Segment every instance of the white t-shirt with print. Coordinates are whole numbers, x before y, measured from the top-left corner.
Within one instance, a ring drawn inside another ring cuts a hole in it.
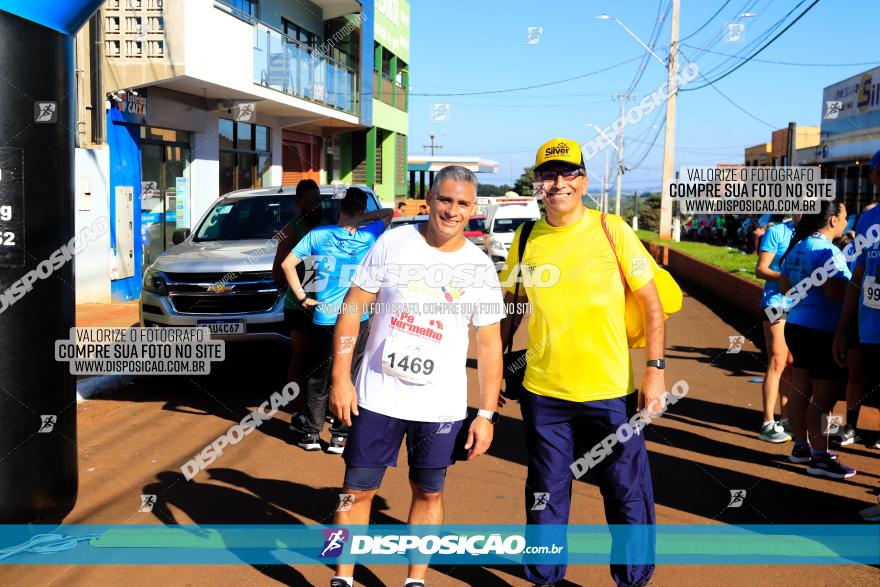
[[[466,240],[458,251],[444,252],[428,245],[416,226],[404,226],[386,232],[378,239],[358,268],[352,283],[366,291],[378,294],[363,361],[356,382],[359,406],[387,416],[410,421],[435,422],[464,419],[467,411],[467,379],[466,364],[470,323],[478,327],[500,322],[504,316],[502,292],[493,263],[476,245]]]

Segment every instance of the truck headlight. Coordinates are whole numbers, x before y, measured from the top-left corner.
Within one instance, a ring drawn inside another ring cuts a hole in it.
[[[142,286],[145,291],[159,295],[164,296],[168,295],[167,285],[163,274],[152,269],[147,269],[144,273]]]
[[[499,249],[503,250],[506,248],[504,244],[499,241],[492,239],[491,242],[491,246],[495,249]]]

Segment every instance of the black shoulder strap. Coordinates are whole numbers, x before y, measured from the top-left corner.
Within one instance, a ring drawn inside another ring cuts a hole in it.
[[[523,224],[520,232],[518,244],[517,273],[514,295],[514,304],[518,303],[518,297],[520,284],[522,276],[522,269],[521,271],[523,257],[528,239],[536,221],[530,220]],[[514,333],[519,324],[514,322],[516,319],[515,315],[512,319],[510,330],[506,347],[507,351],[512,350],[513,338]]]

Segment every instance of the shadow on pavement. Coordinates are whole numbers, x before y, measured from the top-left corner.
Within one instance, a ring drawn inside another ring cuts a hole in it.
[[[649,454],[656,503],[688,513],[732,524],[821,524],[860,523],[859,510],[865,507],[864,502],[835,494],[835,481],[827,480],[827,489],[823,491],[776,481],[771,470],[764,478],[740,472],[733,464],[730,468],[665,454],[652,450]],[[645,428],[646,439],[683,451],[690,451],[703,454],[713,459],[725,459],[778,467],[806,474],[803,465],[788,464],[784,455],[773,455],[735,444],[726,443],[687,431],[658,426]],[[490,455],[523,465],[528,465],[521,420],[503,415],[496,427],[495,439],[489,451]],[[753,419],[754,413],[749,410],[689,398],[675,406],[676,413],[741,428],[745,421]],[[732,490],[747,490],[745,506],[728,508]],[[588,473],[580,481],[597,485],[594,473]]]
[[[165,524],[178,524],[169,505],[186,513],[193,523],[201,525],[236,524],[300,524],[309,523],[332,524],[332,515],[338,503],[338,490],[334,488],[316,488],[286,480],[253,477],[236,469],[224,468],[211,468],[206,471],[211,480],[235,487],[186,480],[180,473],[164,471],[157,474],[157,482],[144,486],[143,493],[157,495],[157,502],[152,513]],[[433,567],[439,572],[467,582],[471,585],[505,585],[497,577],[480,566],[442,567]],[[266,576],[287,585],[311,585],[309,581],[293,567],[280,563],[276,565],[250,565]],[[386,500],[378,495],[374,498],[370,524],[403,524],[406,522],[383,513],[389,509]],[[383,587],[384,583],[368,568],[358,565],[355,572],[355,581],[368,587]]]

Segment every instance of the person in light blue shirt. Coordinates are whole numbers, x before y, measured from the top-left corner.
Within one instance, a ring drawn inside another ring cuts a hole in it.
[[[759,435],[759,439],[773,443],[779,443],[791,440],[789,423],[787,415],[791,378],[790,366],[793,360],[786,344],[784,334],[786,319],[786,313],[780,313],[776,320],[765,319],[763,325],[768,363],[762,386],[763,421]],[[762,238],[759,248],[759,255],[755,270],[756,277],[765,280],[761,303],[762,310],[771,305],[783,306],[783,298],[779,286],[779,261],[788,249],[794,230],[794,223],[780,216],[773,218],[775,224],[768,229]],[[775,408],[778,396],[781,416],[779,421],[775,421]]]
[[[807,472],[812,475],[841,479],[852,477],[857,471],[841,464],[836,455],[828,451],[826,431],[822,424],[822,416],[829,413],[846,384],[846,370],[835,362],[832,353],[833,342],[841,312],[844,297],[851,275],[843,254],[831,241],[841,236],[846,227],[846,208],[842,202],[822,200],[819,213],[802,215],[780,264],[780,286],[791,304],[785,328],[785,339],[792,355],[793,390],[789,402],[789,413],[795,445],[788,460],[798,463],[808,463]]]
[[[863,364],[869,367],[863,371],[862,389],[847,392],[847,426],[840,444],[850,444],[861,440],[855,430],[863,398],[868,403],[876,403],[880,390],[880,370],[876,367],[880,361],[880,205],[870,204],[865,207],[857,225],[854,246],[855,257],[851,286],[847,291],[843,310],[834,343],[834,359],[842,366],[850,361],[855,346]],[[880,187],[880,150],[872,158],[869,178],[874,185]],[[876,438],[872,447],[880,449],[880,438]]]
[[[281,264],[292,293],[303,308],[314,311],[310,362],[312,367],[306,381],[305,412],[294,414],[290,425],[299,436],[296,444],[307,451],[321,449],[320,436],[327,413],[329,394],[329,375],[332,368],[334,327],[344,299],[349,288],[356,268],[391,221],[394,212],[389,208],[366,213],[367,194],[362,190],[351,186],[340,203],[340,214],[337,224],[315,228],[303,237]],[[314,257],[316,300],[307,296],[295,268],[308,257]],[[348,429],[341,421],[334,420],[330,430],[331,439],[326,451],[341,455],[347,442]],[[350,345],[353,355],[352,368],[356,371],[360,365],[369,331],[368,322],[360,327],[360,336]],[[366,312],[361,321],[368,321],[369,316]]]

